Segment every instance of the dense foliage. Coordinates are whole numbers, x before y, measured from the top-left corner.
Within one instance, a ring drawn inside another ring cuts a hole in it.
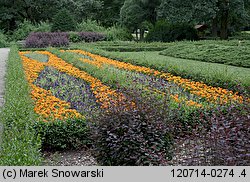
[[[186,149],[182,152],[186,153],[186,156],[184,160],[178,162],[178,165],[197,165],[236,166],[240,166],[249,165],[249,126],[249,112],[249,103],[245,103],[245,105],[232,105],[225,107],[219,107],[210,112],[201,113],[204,117],[199,121],[203,122],[207,122],[211,124],[210,130],[205,129],[202,125],[197,125],[196,129],[193,131],[193,135],[188,136],[184,144],[182,139],[179,139],[183,142],[177,142],[180,146],[182,143]],[[204,148],[201,150],[195,150],[198,148]]]
[[[207,62],[211,62],[242,67],[250,68],[250,61],[249,63],[250,55],[249,57],[250,50],[247,45],[242,44],[238,42],[233,45],[221,45],[220,43],[216,44],[216,42],[212,43],[207,42],[206,44],[205,44],[201,42],[195,42],[191,44],[187,42],[185,43],[178,43],[170,46],[165,49],[167,50],[162,51],[161,54],[163,55],[182,58],[195,60]]]
[[[57,47],[68,46],[69,44],[68,34],[66,33],[60,32],[50,33],[36,32],[38,33],[33,33],[29,34],[29,35],[25,41],[25,47],[34,48],[39,48],[51,46]]]
[[[76,23],[73,17],[68,10],[64,9],[63,9],[59,11],[55,16],[53,20],[52,31],[55,32],[59,31],[61,32],[74,31],[76,26]]]
[[[77,119],[73,119],[73,118],[66,121],[45,122],[43,121],[38,122],[34,123],[34,129],[36,130],[36,134],[40,136],[41,137],[42,149],[45,150],[65,150],[76,149],[90,144],[89,129],[85,120]]]
[[[23,20],[25,21],[19,24],[17,30],[16,28],[12,35],[9,36],[11,40],[16,41],[21,40],[25,40],[31,32],[50,32],[51,30],[51,24],[48,22],[41,22],[37,24],[33,24],[31,21],[25,20]]]
[[[129,41],[133,39],[131,32],[129,32],[127,28],[122,27],[118,25],[114,25],[110,27],[106,28],[96,21],[90,20],[89,19],[87,20],[77,24],[77,29],[75,29],[79,32],[98,32],[103,34],[106,36],[106,40],[109,41]]]
[[[147,35],[145,39],[146,41],[151,42],[168,42],[186,40],[197,40],[198,38],[197,32],[193,27],[192,25],[186,24],[174,24],[168,23],[164,21],[158,21],[155,26]]]
[[[101,34],[102,33],[88,32],[80,32],[79,35],[80,41],[90,42],[94,42],[101,41],[105,39],[105,35]]]
[[[172,155],[172,137],[171,128],[172,124],[170,119],[168,117],[169,107],[168,102],[160,101],[156,101],[151,95],[139,101],[140,96],[140,92],[122,89],[122,93],[131,95],[131,101],[135,99],[138,101],[136,109],[127,109],[123,106],[127,104],[120,102],[118,106],[112,106],[108,111],[101,114],[92,128],[93,132],[93,137],[95,149],[98,161],[103,165],[110,165],[114,166],[123,165],[129,166],[142,165],[166,165],[168,160],[170,160]]]

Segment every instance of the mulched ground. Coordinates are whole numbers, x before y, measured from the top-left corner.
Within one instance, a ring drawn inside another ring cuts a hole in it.
[[[212,160],[209,156],[210,151],[206,149],[205,144],[202,140],[198,139],[194,140],[183,139],[181,140],[179,139],[176,143],[174,151],[175,156],[174,154],[173,160],[169,161],[167,165],[174,166],[187,166],[191,165],[194,166],[207,165],[211,165],[211,160]],[[89,149],[79,149],[81,150],[77,150],[58,152],[45,152],[44,155],[45,160],[44,165],[49,166],[97,166],[98,164],[96,160]],[[194,143],[196,143],[196,147],[194,147]]]

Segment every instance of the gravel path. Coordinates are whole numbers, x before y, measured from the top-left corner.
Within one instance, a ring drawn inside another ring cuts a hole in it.
[[[0,107],[2,107],[4,102],[3,95],[4,97],[4,79],[6,67],[6,60],[8,59],[8,55],[10,50],[9,48],[0,48]]]
[[[45,152],[44,155],[45,160],[43,164],[43,165],[48,166],[97,166],[98,164],[96,160],[91,153],[91,151],[87,149],[79,149],[81,150],[76,150],[60,152]]]
[[[0,110],[4,103],[4,97],[3,99],[4,93],[4,80],[6,68],[6,61],[7,61],[10,49],[8,48],[0,48]],[[2,123],[1,122],[0,120],[0,144],[1,142],[1,138],[3,127]]]

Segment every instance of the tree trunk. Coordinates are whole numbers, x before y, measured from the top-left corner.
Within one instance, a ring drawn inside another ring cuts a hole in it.
[[[136,41],[140,40],[139,39],[138,33],[138,29],[136,29]]]
[[[217,16],[213,19],[212,24],[212,37],[218,37],[218,21]]]
[[[228,28],[229,12],[229,0],[223,0],[222,5],[221,21],[221,23],[220,38],[223,40],[227,40],[228,38]]]
[[[140,29],[140,40],[141,42],[144,38],[144,29]]]

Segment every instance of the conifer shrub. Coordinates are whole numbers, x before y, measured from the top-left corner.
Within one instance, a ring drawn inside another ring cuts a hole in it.
[[[57,13],[54,17],[53,20],[52,31],[55,32],[59,31],[61,32],[74,31],[76,27],[76,23],[73,16],[72,16],[68,10],[64,9],[63,9]]]
[[[147,35],[145,39],[145,41],[150,42],[168,42],[186,40],[196,40],[198,39],[198,35],[197,32],[192,25],[185,23],[177,24],[173,24],[160,20],[162,21],[158,21],[155,26]]]

